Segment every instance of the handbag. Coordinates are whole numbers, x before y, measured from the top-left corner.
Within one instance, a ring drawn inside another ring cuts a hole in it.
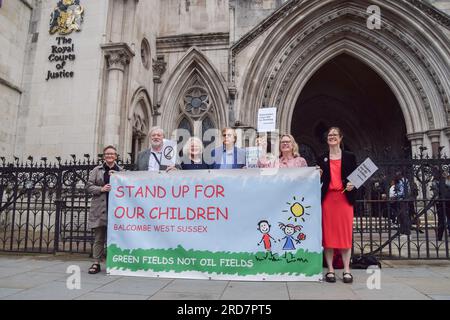
[[[352,269],[366,269],[371,266],[379,266],[377,267],[381,269],[381,264],[376,256],[372,255],[363,255],[359,256],[356,256],[352,257],[351,265]]]

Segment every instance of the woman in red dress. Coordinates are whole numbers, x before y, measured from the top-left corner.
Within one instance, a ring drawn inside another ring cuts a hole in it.
[[[322,195],[322,216],[323,244],[325,257],[328,268],[328,272],[325,277],[326,282],[336,282],[336,278],[332,262],[333,258],[334,250],[341,250],[344,267],[343,280],[346,283],[353,283],[353,277],[350,271],[350,264],[352,243],[353,225],[355,194],[354,186],[346,179],[356,168],[356,158],[354,154],[342,150],[341,145],[343,137],[342,131],[336,127],[328,129],[327,140],[329,148],[329,152],[319,157],[317,162],[321,169]]]

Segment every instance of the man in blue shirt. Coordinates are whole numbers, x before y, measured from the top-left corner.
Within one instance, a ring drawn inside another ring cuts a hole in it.
[[[235,130],[231,128],[226,128],[222,130],[223,146],[214,149],[211,154],[213,162],[210,167],[212,169],[240,169],[246,166],[246,161],[245,150],[236,147],[237,135]]]

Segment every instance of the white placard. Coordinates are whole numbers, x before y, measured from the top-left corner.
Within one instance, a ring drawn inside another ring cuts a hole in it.
[[[246,149],[246,167],[249,168],[258,168],[258,162],[260,155],[262,151],[260,147],[249,147],[247,148]]]
[[[369,157],[348,177],[348,179],[357,189],[361,187],[377,170],[378,172],[378,168]]]
[[[258,132],[272,132],[276,131],[276,126],[277,108],[260,108],[258,114]]]
[[[164,139],[163,149],[162,154],[161,161],[161,165],[166,166],[175,166],[176,162],[177,147],[177,143],[174,141]]]

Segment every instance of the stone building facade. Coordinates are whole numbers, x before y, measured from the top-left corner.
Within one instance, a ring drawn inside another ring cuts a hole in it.
[[[50,33],[50,17],[60,0],[3,0],[0,10],[0,108],[0,154],[5,157],[50,157],[101,153],[104,145],[115,144],[122,154],[134,153],[148,146],[147,134],[150,127],[160,124],[169,134],[181,127],[200,137],[208,129],[230,126],[242,129],[256,128],[258,109],[277,106],[279,131],[293,133],[302,145],[302,152],[311,157],[324,149],[323,134],[328,126],[339,125],[346,134],[346,147],[356,152],[368,148],[377,154],[389,146],[394,153],[400,153],[408,146],[415,153],[420,145],[437,154],[439,145],[450,155],[450,1],[392,0],[116,0],[77,1],[84,9],[81,30],[68,34]],[[67,4],[74,4],[76,0],[61,0]]]

